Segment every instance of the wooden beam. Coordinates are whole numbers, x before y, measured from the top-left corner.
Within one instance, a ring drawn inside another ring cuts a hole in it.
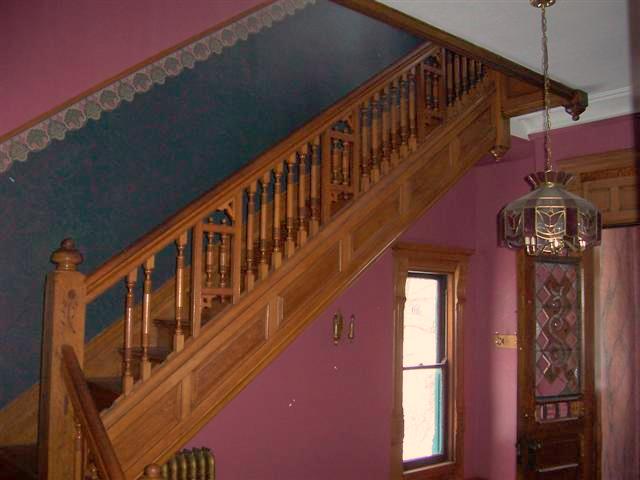
[[[542,75],[515,62],[474,44],[385,5],[369,0],[331,0],[334,2],[350,9],[354,10],[442,46],[460,54],[479,60],[490,68],[511,77],[515,77],[541,89],[544,83]],[[562,104],[576,121],[588,105],[588,97],[586,92],[568,86],[551,79],[550,84],[551,93],[563,100]]]

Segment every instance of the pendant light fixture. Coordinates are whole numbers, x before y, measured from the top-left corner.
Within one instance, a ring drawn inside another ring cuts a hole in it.
[[[528,255],[565,255],[571,251],[582,251],[600,243],[601,227],[601,215],[595,206],[585,199],[567,191],[565,187],[573,177],[570,173],[553,171],[551,162],[549,82],[546,9],[555,3],[555,0],[530,0],[531,5],[541,9],[542,42],[544,87],[544,140],[545,162],[544,171],[531,174],[527,178],[534,188],[532,192],[508,204],[499,213],[499,239],[502,246],[518,249],[525,248]]]

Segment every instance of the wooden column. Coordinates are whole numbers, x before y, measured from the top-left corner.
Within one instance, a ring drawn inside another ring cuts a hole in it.
[[[426,125],[427,107],[426,92],[427,88],[426,83],[426,78],[424,68],[424,63],[420,62],[415,68],[415,113],[416,131],[417,139],[416,144],[420,144],[424,141],[426,134]]]
[[[417,143],[418,139],[417,132],[417,125],[416,120],[417,116],[416,97],[416,77],[412,69],[408,75],[409,119],[409,149],[412,153],[417,150]]]
[[[400,159],[405,158],[409,152],[409,147],[408,143],[409,139],[409,85],[406,72],[402,77],[399,83],[400,107]]]
[[[191,300],[191,334],[194,338],[199,335],[201,324],[201,318],[203,302],[202,293],[203,269],[203,239],[204,235],[203,224],[203,220],[198,220],[193,228],[192,245],[191,276],[190,294]]]
[[[137,269],[133,269],[127,276],[125,280],[126,291],[125,298],[124,332],[123,347],[122,376],[122,388],[125,395],[129,394],[133,386],[134,382],[132,365],[133,333],[134,290],[137,282]]]
[[[510,148],[511,144],[510,119],[506,117],[503,112],[503,108],[506,95],[505,91],[506,87],[506,80],[504,75],[497,72],[493,72],[495,78],[496,92],[493,97],[491,112],[496,130],[496,141],[490,152],[496,160],[501,160]]]
[[[268,212],[269,186],[271,179],[271,172],[269,169],[263,176],[261,180],[260,215],[259,244],[260,251],[259,268],[259,278],[264,279],[268,275],[269,269],[269,264],[268,259],[269,255],[268,246],[269,246],[267,234],[268,230]]]
[[[318,232],[320,224],[320,212],[321,208],[320,191],[320,166],[321,166],[319,138],[315,138],[312,145],[311,166],[311,190],[310,194],[311,200],[311,218],[309,227],[310,235],[314,235]]]
[[[285,254],[287,258],[291,257],[295,251],[296,246],[295,237],[295,212],[296,190],[295,175],[297,163],[297,153],[293,152],[287,159],[287,180],[286,203],[286,227]]]
[[[141,330],[141,347],[142,351],[141,364],[141,377],[143,381],[149,378],[151,374],[151,364],[148,353],[149,347],[149,335],[151,319],[151,304],[152,282],[152,275],[155,265],[155,256],[151,256],[144,264],[143,268],[144,272],[143,289],[142,327]]]
[[[184,283],[185,261],[184,251],[187,243],[187,234],[185,231],[176,241],[176,247],[177,251],[176,260],[175,301],[175,317],[176,325],[174,333],[173,349],[177,352],[181,351],[184,346],[184,335],[183,322],[187,319],[185,318],[184,297]]]
[[[273,211],[273,246],[271,260],[273,268],[276,269],[281,266],[283,257],[281,236],[282,228],[282,221],[281,217],[283,188],[282,189],[283,166],[283,162],[278,162],[275,168],[274,177],[274,188]]]
[[[77,431],[72,408],[70,406],[62,374],[62,358],[61,349],[63,345],[72,346],[81,364],[84,356],[85,300],[86,285],[84,275],[75,269],[83,260],[71,239],[65,239],[50,258],[57,268],[46,276],[45,299],[43,321],[43,345],[41,366],[38,441],[38,458],[39,478],[45,480],[64,480],[74,478],[75,448]]]
[[[298,218],[297,241],[299,246],[303,246],[306,242],[308,237],[307,226],[307,169],[308,145],[304,144],[301,150],[298,170],[299,174],[298,191]],[[343,180],[345,174],[343,169]]]
[[[391,151],[390,158],[392,166],[396,166],[399,162],[399,109],[400,95],[397,81],[394,81],[391,85],[389,92],[390,94],[390,114],[391,130],[390,134],[391,140]]]
[[[369,142],[371,123],[369,103],[366,101],[360,112],[361,118],[361,135],[360,152],[361,156],[360,167],[360,181],[361,189],[364,193],[369,190],[371,184],[370,165],[371,148]]]
[[[386,87],[382,96],[381,95],[382,121],[382,163],[383,171],[387,172],[390,170],[391,160],[391,139],[390,135],[391,133],[390,120],[390,100],[389,87]]]
[[[246,275],[245,280],[246,284],[246,288],[249,292],[253,289],[255,282],[255,275],[254,271],[255,267],[254,246],[254,235],[256,212],[256,203],[257,181],[252,181],[247,192],[247,215],[246,238]]]
[[[380,146],[381,132],[380,133],[381,123],[380,97],[379,93],[376,93],[371,104],[370,112],[371,118],[370,124],[371,140],[371,182],[374,184],[380,180],[382,172],[381,169]]]

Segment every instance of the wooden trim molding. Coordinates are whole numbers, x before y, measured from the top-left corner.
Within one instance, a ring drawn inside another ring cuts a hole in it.
[[[148,92],[155,85],[164,84],[167,77],[175,77],[187,69],[192,69],[197,62],[205,61],[212,55],[220,55],[225,48],[230,47],[256,33],[315,3],[315,0],[301,0],[294,2],[286,0],[278,0],[265,2],[257,6],[159,53],[104,81],[0,137],[0,174],[7,172],[14,161],[26,161],[31,151],[39,151],[45,148],[54,140],[63,140],[68,132],[84,127],[89,120],[99,120],[103,112],[116,109],[124,102],[131,102],[136,95]]]
[[[574,182],[569,184],[569,190],[587,199],[593,203],[601,210],[604,227],[640,224],[640,155],[635,149],[622,149],[592,155],[569,158],[558,162],[558,168],[575,175]]]
[[[391,480],[405,479],[409,480],[438,479],[443,478],[461,480],[463,467],[464,435],[463,337],[464,309],[466,298],[468,259],[474,252],[470,250],[410,243],[397,243],[393,246],[394,266],[394,361],[393,376],[394,392],[393,396],[391,452]],[[402,454],[403,430],[402,390],[403,374],[403,322],[405,299],[405,283],[409,270],[417,270],[446,275],[447,281],[446,341],[448,368],[450,373],[448,385],[445,389],[447,397],[447,457],[443,463],[405,471],[403,467]]]

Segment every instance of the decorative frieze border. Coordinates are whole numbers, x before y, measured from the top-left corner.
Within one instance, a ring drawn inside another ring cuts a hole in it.
[[[30,153],[43,150],[54,140],[63,140],[68,132],[82,128],[90,120],[99,120],[103,111],[115,110],[124,101],[131,102],[137,94],[145,93],[155,85],[163,85],[168,77],[175,77],[185,69],[193,69],[196,63],[207,60],[210,56],[221,54],[223,50],[276,23],[316,2],[316,0],[278,0],[189,44],[92,93],[73,104],[65,107],[34,125],[29,127],[0,143],[0,174],[8,171],[13,163],[26,161]]]

